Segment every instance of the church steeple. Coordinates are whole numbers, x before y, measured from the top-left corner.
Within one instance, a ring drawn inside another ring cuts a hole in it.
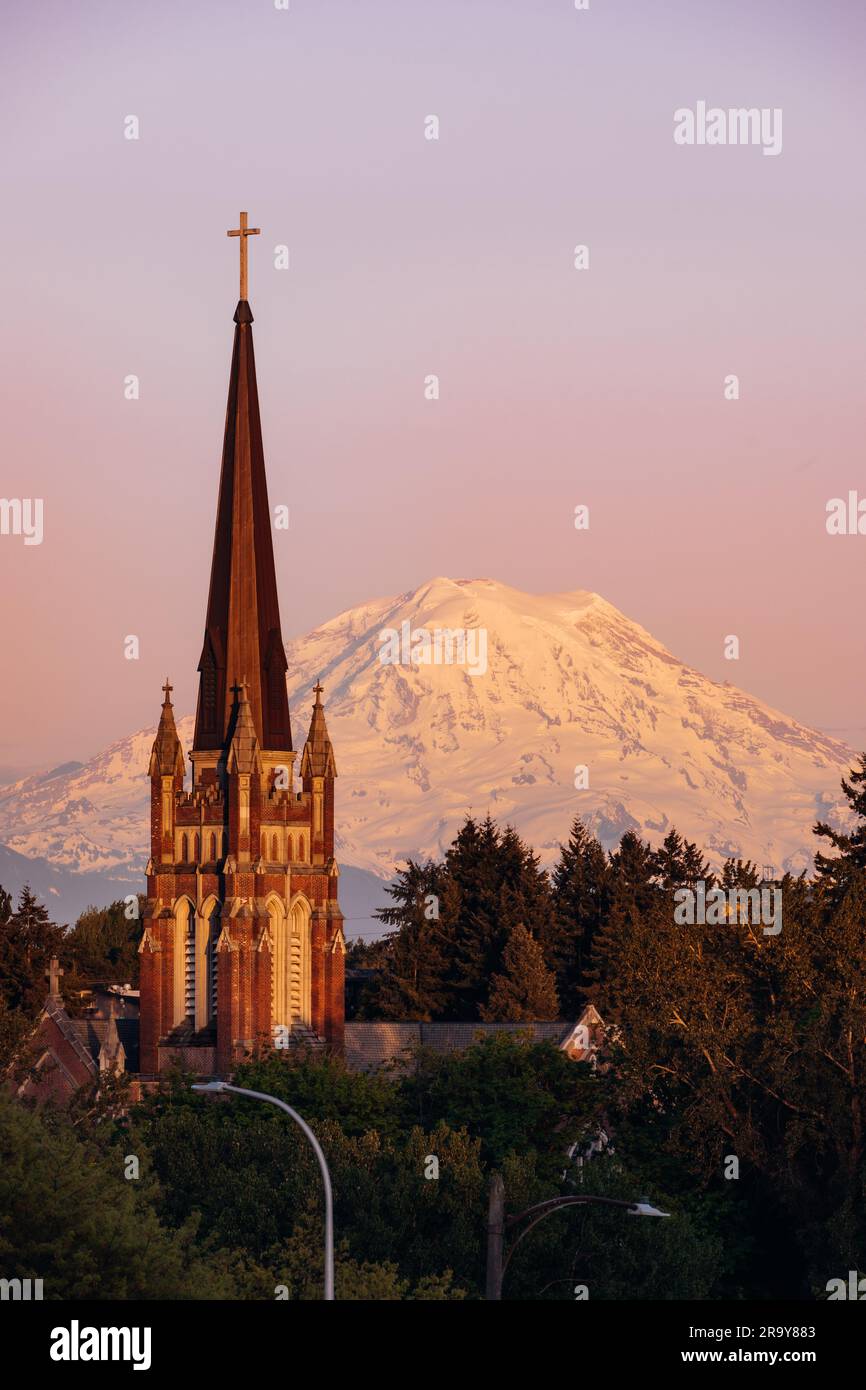
[[[297,790],[286,686],[287,663],[282,642],[246,277],[247,237],[257,234],[242,213],[240,227],[228,235],[241,238],[241,295],[237,306],[213,553],[193,746],[191,787],[184,788],[183,757],[166,682],[162,714],[151,756],[150,853],[140,958],[140,1062],[142,1074],[154,1080],[176,1061],[186,1066],[193,1054],[196,1074],[228,1077],[242,1060],[285,1045],[343,1048],[345,955],[334,825],[335,762],[318,686]]]
[[[234,703],[233,689],[246,676],[251,718],[262,751],[290,751],[292,746],[285,676],[287,665],[282,641],[252,336],[253,317],[248,301],[242,296],[234,314],[235,329],[204,644],[199,665],[200,681],[193,751],[224,750]],[[247,228],[245,214],[235,235],[240,237],[242,291],[245,295],[246,237],[257,232]]]

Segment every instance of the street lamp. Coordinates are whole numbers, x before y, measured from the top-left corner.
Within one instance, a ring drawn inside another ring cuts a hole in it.
[[[666,1213],[653,1206],[646,1197],[640,1197],[629,1209],[628,1214],[635,1216],[658,1217],[670,1217],[671,1213]]]
[[[221,1093],[226,1092],[271,1103],[286,1112],[302,1130],[314,1150],[322,1174],[325,1202],[325,1245],[324,1300],[334,1301],[334,1246],[333,1223],[333,1200],[331,1179],[325,1156],[315,1135],[300,1115],[284,1101],[272,1095],[234,1086],[226,1082],[216,1080],[205,1083],[197,1083],[190,1086],[193,1091],[207,1093]]]
[[[565,1207],[592,1203],[625,1210],[628,1215],[648,1217],[669,1217],[671,1213],[666,1213],[654,1207],[644,1195],[632,1201],[587,1194],[557,1197],[535,1205],[513,1216],[506,1218],[504,1208],[505,1197],[503,1180],[500,1174],[494,1174],[491,1179],[489,1201],[486,1296],[487,1300],[501,1301],[502,1284],[512,1255],[525,1236],[550,1214]],[[505,1232],[527,1218],[532,1218],[529,1223],[517,1236],[503,1261],[503,1248]]]

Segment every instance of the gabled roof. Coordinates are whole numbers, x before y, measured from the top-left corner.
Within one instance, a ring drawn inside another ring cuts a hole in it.
[[[79,1062],[89,1072],[95,1076],[97,1070],[96,1057],[76,1023],[68,1015],[61,1001],[49,996],[43,1010],[43,1016],[50,1019],[73,1049]],[[38,1032],[38,1022],[34,1031]]]
[[[125,1056],[125,1070],[136,1073],[139,1068],[139,1018],[113,1018],[107,1019],[70,1019],[69,1023],[80,1043],[89,1053],[94,1062],[98,1065],[100,1052],[110,1059],[115,1056],[118,1044],[122,1049]]]

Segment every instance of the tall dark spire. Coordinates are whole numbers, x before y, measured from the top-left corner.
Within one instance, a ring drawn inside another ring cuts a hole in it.
[[[193,749],[200,750],[224,749],[234,702],[233,689],[246,677],[250,714],[262,750],[289,751],[292,745],[285,679],[287,664],[282,641],[252,337],[253,316],[247,299],[240,299],[234,316],[235,330],[204,645],[199,665],[200,681]]]

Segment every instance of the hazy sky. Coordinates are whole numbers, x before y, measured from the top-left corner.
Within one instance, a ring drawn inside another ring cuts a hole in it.
[[[145,4],[4,1],[0,89],[3,439],[0,497],[44,499],[44,543],[0,535],[3,668],[0,771],[83,757],[156,718],[167,671],[182,712],[192,708],[204,617],[237,283],[237,243],[224,236],[244,207],[263,234],[252,241],[250,281],[271,502],[291,506],[291,531],[275,535],[284,631],[288,638],[372,596],[407,590],[435,574],[494,577],[533,592],[593,588],[647,627],[681,658],[812,723],[866,744],[863,584],[866,536],[827,536],[825,503],[866,487],[863,446],[866,202],[863,175],[865,7],[860,0],[593,0],[585,13],[568,0],[293,0],[287,13],[268,0],[150,0]],[[673,112],[702,102],[783,110],[783,152],[770,158],[757,146],[676,146]],[[723,660],[724,637],[740,637],[740,661]],[[590,531],[574,530],[574,507],[590,506]],[[573,269],[575,244],[590,246],[589,270]],[[140,400],[124,400],[124,377],[140,376]],[[440,400],[424,400],[424,377],[440,376]],[[126,635],[139,636],[141,660],[123,659]],[[740,400],[724,400],[724,378],[739,375]],[[290,269],[273,267],[278,244],[290,247]],[[126,116],[138,116],[140,139],[124,139]],[[440,119],[439,141],[424,139],[428,115]]]

